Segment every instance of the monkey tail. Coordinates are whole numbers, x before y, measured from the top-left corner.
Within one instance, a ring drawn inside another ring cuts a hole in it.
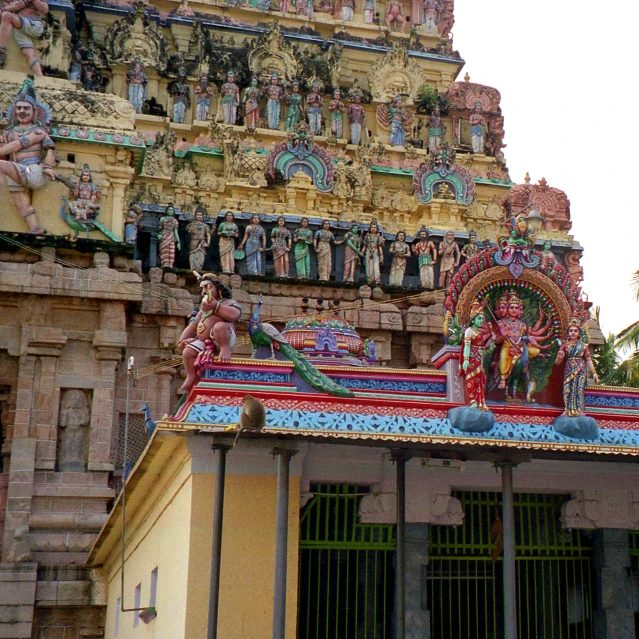
[[[244,429],[238,424],[238,430],[232,447],[233,449],[236,445],[238,441],[239,437],[241,433]]]

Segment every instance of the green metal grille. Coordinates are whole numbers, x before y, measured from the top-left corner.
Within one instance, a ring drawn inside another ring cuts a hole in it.
[[[569,497],[560,495],[516,494],[515,501],[518,639],[590,639],[592,635],[591,543],[580,532],[563,530],[559,520],[561,506]],[[503,639],[503,614],[501,493],[459,492],[453,494],[461,501],[465,515],[464,524],[455,528],[434,526],[430,528],[429,563],[425,569],[426,597],[425,605],[431,612],[431,636],[440,639]]]
[[[395,526],[357,523],[360,499],[369,492],[369,488],[354,485],[315,484],[310,487],[314,496],[301,511],[300,530],[299,611],[298,632],[299,639],[391,639],[394,592],[394,574]]]

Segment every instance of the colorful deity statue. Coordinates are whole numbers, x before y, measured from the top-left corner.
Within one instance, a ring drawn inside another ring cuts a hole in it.
[[[473,153],[480,154],[484,153],[484,137],[485,119],[481,114],[481,103],[476,101],[474,109],[469,119],[471,138],[472,149]]]
[[[236,241],[239,236],[239,232],[238,227],[234,220],[234,214],[228,210],[225,215],[224,220],[217,228],[217,232],[219,239],[219,250],[221,266],[223,273],[227,274],[231,274],[235,272],[235,251]]]
[[[549,240],[544,243],[543,249],[540,253],[540,265],[539,267],[542,272],[549,276],[556,269],[557,265],[557,259],[552,251],[552,244]]]
[[[455,239],[453,231],[447,231],[442,242],[439,244],[440,266],[439,287],[446,289],[450,286],[455,268],[459,267],[461,256],[460,251]]]
[[[345,244],[344,255],[343,281],[348,282],[354,282],[356,275],[358,263],[360,258],[364,258],[364,254],[361,249],[362,241],[358,224],[354,221],[351,225],[351,227],[342,240],[336,241],[335,244]]]
[[[9,193],[16,209],[29,228],[28,234],[44,234],[45,230],[39,225],[36,211],[33,206],[31,192],[44,186],[51,180],[56,178],[54,167],[56,163],[53,140],[49,136],[47,127],[51,118],[51,113],[47,105],[37,101],[32,80],[25,80],[19,93],[5,114],[8,124],[0,138],[0,158],[5,158],[0,163],[0,178],[6,177]]]
[[[305,216],[301,221],[301,226],[295,230],[293,241],[295,246],[294,250],[294,254],[297,276],[300,279],[309,279],[311,266],[310,253],[310,248],[313,243],[313,233],[309,226],[309,220]]]
[[[213,94],[213,89],[209,84],[208,78],[206,75],[202,75],[199,83],[197,87],[195,87],[195,94],[197,97],[196,116],[196,120],[201,121],[207,121],[210,110],[211,99]]]
[[[288,106],[286,117],[286,131],[290,132],[294,132],[298,124],[303,117],[302,97],[299,92],[299,83],[295,81],[292,85],[291,93],[286,95],[286,102]]]
[[[131,67],[127,73],[127,82],[128,86],[127,91],[128,100],[132,105],[136,113],[141,113],[143,105],[146,99],[146,86],[148,82],[148,77],[140,60],[137,59],[132,62]]]
[[[355,0],[342,0],[341,13],[341,20],[346,21],[353,21],[353,16],[355,5]]]
[[[204,212],[203,207],[198,206],[195,211],[193,220],[187,226],[187,231],[190,237],[189,250],[189,262],[191,270],[200,272],[202,270],[206,256],[207,251],[211,241],[211,230],[208,224],[204,223]]]
[[[441,116],[439,107],[435,106],[431,115],[428,120],[428,147],[429,153],[434,154],[438,152],[443,139],[444,129],[444,124]]]
[[[31,38],[40,38],[44,33],[46,18],[49,12],[49,3],[45,0],[14,0],[2,6],[2,14],[0,22],[0,69],[4,66],[6,60],[8,43],[12,33],[16,42],[27,62],[31,73],[38,78],[43,76],[42,68],[36,52],[35,46]]]
[[[176,250],[179,251],[181,247],[178,232],[179,222],[178,224],[177,213],[172,203],[169,203],[166,208],[163,217],[160,218],[158,225],[158,232],[160,263],[162,268],[173,268],[175,262]]]
[[[464,332],[463,339],[463,346],[460,356],[460,365],[459,374],[463,376],[470,406],[482,410],[488,410],[486,403],[486,385],[487,379],[484,367],[483,359],[486,343],[486,333],[481,330],[484,324],[483,308],[476,300],[471,306],[469,320],[469,325]]]
[[[136,245],[138,234],[139,229],[143,224],[142,218],[143,214],[142,208],[136,204],[130,204],[124,224],[124,242],[131,245]]]
[[[465,244],[461,251],[461,255],[465,258],[465,262],[469,260],[476,256],[481,250],[479,246],[476,241],[476,232],[472,230],[469,233],[469,239],[467,244]]]
[[[232,70],[227,73],[227,80],[221,87],[220,91],[223,113],[224,121],[226,124],[235,125],[237,118],[237,109],[240,102],[240,91],[238,86],[235,82],[235,74]]]
[[[394,21],[396,27],[397,23],[401,24],[401,32],[404,32],[407,22],[406,18],[403,16],[402,9],[401,0],[389,0],[386,7],[386,16],[385,21],[388,29],[392,31],[391,25]]]
[[[267,99],[266,110],[266,115],[267,125],[269,129],[278,129],[281,110],[281,101],[283,97],[284,91],[280,85],[277,73],[273,73],[270,78],[269,83],[265,86],[264,91]]]
[[[377,113],[379,122],[390,129],[390,134],[389,141],[392,146],[405,146],[406,130],[410,131],[413,120],[413,115],[412,111],[404,106],[401,95],[397,95],[389,105],[382,104],[378,106]]]
[[[243,101],[245,108],[245,115],[244,119],[245,125],[249,128],[256,128],[259,124],[259,101],[262,96],[262,91],[259,89],[257,79],[253,78],[250,84],[244,91]]]
[[[369,229],[363,240],[364,265],[368,283],[373,284],[381,284],[381,264],[383,264],[383,248],[385,243],[385,239],[383,235],[379,230],[379,226],[376,220],[372,220],[370,224]]]
[[[288,278],[290,270],[290,261],[289,254],[291,250],[292,238],[290,231],[285,226],[285,218],[281,215],[277,221],[277,225],[272,229],[271,234],[272,247],[276,277]]]
[[[169,84],[168,89],[168,93],[172,96],[173,102],[172,117],[172,121],[179,124],[184,123],[187,111],[191,105],[191,96],[190,89],[187,82],[187,77],[186,70],[182,68],[179,72],[179,76],[177,80]]]
[[[246,227],[244,237],[240,245],[240,250],[245,249],[245,255],[247,270],[250,275],[262,275],[262,254],[266,248],[266,234],[264,229],[261,225],[260,216],[256,214],[252,216],[251,223]]]
[[[438,29],[439,16],[440,8],[440,4],[438,0],[421,0],[420,5],[420,21],[424,26],[427,33],[437,33]]]
[[[390,247],[390,252],[392,256],[392,260],[389,278],[389,285],[398,287],[403,285],[404,278],[406,269],[407,261],[411,254],[411,249],[409,245],[406,241],[406,235],[404,231],[399,231],[396,236]]]
[[[100,209],[99,201],[101,193],[100,187],[93,182],[92,173],[89,165],[85,163],[82,168],[79,182],[75,186],[72,191],[74,199],[69,202],[69,209],[71,213],[76,221],[86,221],[90,219],[94,219]]]
[[[332,249],[331,244],[336,243],[334,236],[330,229],[330,220],[323,220],[321,229],[315,232],[314,241],[314,247],[316,252],[318,267],[318,279],[322,281],[329,281],[332,269]]]
[[[314,135],[320,135],[322,130],[322,117],[323,99],[320,93],[320,87],[318,83],[314,83],[306,98],[307,110],[307,116],[310,132]]]
[[[375,14],[375,0],[364,0],[364,22],[367,24],[372,24],[374,20]]]
[[[435,244],[429,240],[429,235],[425,226],[422,226],[418,233],[417,237],[413,244],[412,249],[413,253],[418,256],[418,261],[420,280],[422,287],[430,290],[434,289],[434,264],[436,263],[438,254]]]
[[[599,379],[589,352],[589,339],[582,322],[579,318],[572,318],[569,323],[567,331],[567,338],[561,345],[556,355],[555,364],[558,365],[565,361],[563,389],[563,397],[565,409],[563,415],[570,417],[580,417],[584,402],[584,393],[587,381],[588,371],[592,374],[595,383],[599,384]]]
[[[362,104],[362,95],[361,91],[355,91],[352,98],[352,102],[348,105],[347,115],[349,123],[350,141],[352,145],[359,145],[362,141],[366,142],[368,138],[365,119],[365,110]]]
[[[237,302],[233,300],[231,290],[212,274],[205,274],[198,279],[202,298],[198,312],[190,319],[177,344],[177,349],[182,352],[184,367],[188,375],[180,390],[187,392],[199,381],[201,366],[212,363],[216,354],[219,362],[227,363],[231,361],[232,350],[236,342],[235,323],[241,318],[241,308]]]
[[[345,106],[341,99],[341,93],[339,89],[335,89],[333,93],[333,97],[329,104],[328,108],[330,115],[330,127],[332,136],[343,139],[344,129],[343,123],[344,119]]]

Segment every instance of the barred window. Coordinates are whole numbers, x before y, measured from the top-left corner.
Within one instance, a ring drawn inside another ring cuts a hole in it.
[[[129,413],[128,438],[127,456],[132,468],[135,464],[146,446],[149,438],[145,426],[145,418],[144,414],[134,413]],[[122,470],[124,463],[124,451],[125,413],[119,413],[119,420],[118,441],[115,465],[116,470]]]

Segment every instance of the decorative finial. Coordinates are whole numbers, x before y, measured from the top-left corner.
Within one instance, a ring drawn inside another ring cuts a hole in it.
[[[468,83],[469,81],[470,83],[470,76],[468,72],[467,71],[464,77],[464,82]]]
[[[526,172],[526,174],[524,180],[525,184],[530,184],[531,180],[529,172]]]

